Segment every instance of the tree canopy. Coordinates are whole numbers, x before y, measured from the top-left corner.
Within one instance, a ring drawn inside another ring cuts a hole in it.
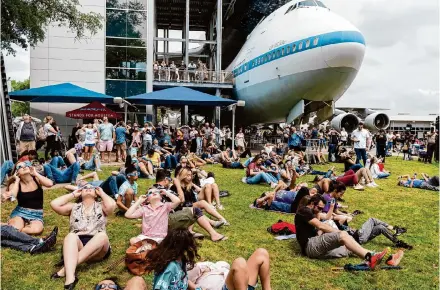
[[[66,26],[75,34],[77,38],[83,38],[89,30],[90,34],[96,34],[98,30],[102,28],[102,16],[94,12],[84,13],[78,10],[80,4],[78,0],[1,0],[1,49],[15,55],[15,51],[12,45],[15,44],[26,50],[30,46],[34,46],[39,42],[44,40],[46,32],[46,27],[50,22],[55,23],[60,26]]]
[[[29,113],[30,109],[30,107],[29,102],[22,102],[12,101],[11,106],[11,112],[14,117],[18,117],[23,115],[24,114]],[[29,78],[22,81],[11,80],[11,86],[14,92],[15,91],[29,89],[30,87],[30,80]]]

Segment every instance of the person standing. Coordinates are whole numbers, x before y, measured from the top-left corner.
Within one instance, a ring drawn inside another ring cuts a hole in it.
[[[218,127],[213,123],[211,125],[211,129],[215,137],[215,141],[218,146],[220,145],[220,131]]]
[[[424,162],[427,163],[432,163],[432,157],[434,152],[436,148],[435,147],[436,142],[437,134],[435,131],[435,128],[431,128],[431,130],[428,134],[427,132],[427,153]]]
[[[245,145],[245,136],[242,128],[240,128],[238,133],[236,134],[235,139],[235,146],[236,148],[241,147],[244,152],[246,146]],[[232,148],[232,150],[235,150],[235,148]]]
[[[18,147],[18,153],[19,155],[25,151],[36,150],[37,129],[35,120],[26,113],[19,122],[18,127],[16,134],[16,138],[18,141],[19,146]]]
[[[393,143],[394,135],[392,132],[393,131],[390,131],[386,134],[387,144],[386,151],[390,151],[390,153],[393,147]]]
[[[386,154],[387,140],[387,135],[386,135],[384,130],[382,128],[376,136],[375,135],[376,147],[376,156],[383,159],[382,162],[385,163]]]
[[[115,130],[112,124],[108,122],[108,118],[107,117],[103,117],[103,123],[99,125],[98,130],[98,137],[100,141],[99,146],[99,150],[101,153],[101,159],[104,163],[104,158],[103,153],[106,152],[108,157],[107,162],[108,164],[110,161],[110,154],[113,148],[113,143],[115,139]]]
[[[117,125],[117,126],[115,130],[116,141],[115,139],[116,153],[116,162],[119,162],[119,155],[122,160],[124,162],[125,162],[126,154],[126,134],[127,130],[123,121],[120,121]]]
[[[44,120],[45,125],[44,126],[44,133],[46,137],[46,142],[45,157],[46,161],[48,158],[48,154],[50,151],[52,156],[56,148],[56,138],[57,132],[53,126],[52,127],[52,123],[54,122],[54,120],[51,116],[47,116]]]
[[[212,134],[212,131],[210,127],[208,122],[206,122],[204,127],[203,127],[201,131],[203,135],[203,149],[204,151],[207,147],[208,141],[209,141]]]
[[[354,147],[356,155],[356,164],[360,164],[360,160],[362,159],[365,167],[367,157],[366,153],[367,139],[370,133],[365,129],[364,128],[364,124],[363,122],[359,122],[358,129],[357,129],[352,132],[352,136],[351,139],[354,143]]]
[[[336,160],[336,155],[337,149],[339,142],[339,135],[340,135],[337,131],[332,128],[331,129],[329,133],[329,139],[328,156],[328,160],[332,162],[335,162]]]
[[[343,146],[346,146],[347,144],[348,137],[348,133],[346,131],[344,127],[342,127],[342,131],[340,133],[340,139]]]

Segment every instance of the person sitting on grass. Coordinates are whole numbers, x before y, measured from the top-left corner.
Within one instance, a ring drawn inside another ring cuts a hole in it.
[[[74,191],[79,189],[83,187],[88,184],[98,187],[102,188],[105,193],[111,197],[116,199],[117,194],[119,189],[123,183],[127,181],[127,179],[124,174],[113,175],[109,176],[106,180],[103,181],[99,179],[97,172],[93,172],[77,178],[76,185],[66,185],[64,188],[70,191]],[[91,182],[86,180],[92,178]]]
[[[133,245],[136,243],[145,239],[150,239],[159,243],[166,237],[168,228],[168,214],[178,206],[180,205],[180,199],[169,191],[152,188],[148,190],[147,195],[141,195],[135,203],[129,208],[125,214],[125,217],[131,219],[136,219],[142,217],[142,233],[136,237],[130,239],[130,244]],[[163,196],[167,197],[172,201],[170,202],[162,203]]]
[[[284,166],[280,171],[280,177],[281,179],[286,185],[288,188],[291,184],[295,184],[296,183],[296,179],[300,177],[300,176],[296,171],[293,165],[291,160],[287,160],[284,164]]]
[[[376,157],[372,157],[370,162],[370,166],[369,169],[373,178],[380,179],[388,178],[390,175],[390,173],[386,173],[381,171],[379,165],[379,159]]]
[[[70,216],[70,233],[65,237],[63,245],[63,257],[64,267],[51,276],[52,279],[65,278],[65,282],[64,289],[73,289],[79,280],[76,274],[76,270],[77,266],[85,262],[98,261],[109,258],[111,251],[109,240],[106,231],[107,217],[113,213],[116,207],[115,201],[104,192],[101,188],[87,185],[81,189],[54,199],[50,204],[53,210],[57,213],[64,216]],[[74,199],[78,199],[76,203],[72,202]],[[99,197],[102,201],[97,201]]]
[[[302,199],[294,220],[296,230],[297,240],[300,246],[302,254],[313,259],[323,259],[348,257],[351,253],[363,259],[370,269],[374,270],[376,266],[380,264],[382,260],[388,252],[388,248],[380,252],[376,253],[365,249],[356,242],[347,232],[338,230],[322,222],[318,218],[326,203],[321,196],[316,195],[312,197],[307,196]]]
[[[411,178],[410,175],[403,175],[398,177],[398,181],[397,185],[406,187],[415,188],[425,189],[426,190],[439,191],[439,180],[438,176],[435,176],[431,178],[427,175],[423,173],[422,174],[423,179],[417,179],[417,175],[415,172],[414,174]]]
[[[172,169],[176,168],[177,164],[177,160],[175,156],[169,151],[165,149],[160,146],[157,139],[156,138],[153,142],[153,144],[152,149],[161,155],[161,157],[164,161],[164,163],[162,167],[166,169]]]
[[[168,229],[184,228],[186,229],[190,228],[193,235],[198,238],[203,238],[203,235],[192,231],[193,226],[197,221],[198,225],[208,232],[212,241],[217,242],[228,238],[224,236],[215,231],[212,224],[216,225],[214,221],[212,221],[205,216],[200,208],[192,207],[182,207],[180,206],[175,209],[175,211],[169,214],[169,218]],[[167,174],[166,170],[158,170],[156,174],[156,183],[151,187],[161,190],[166,190],[179,197],[180,201],[181,200],[185,199],[177,193],[169,189],[171,184],[172,180]],[[163,195],[163,202],[171,202],[171,199]]]
[[[340,182],[336,182],[333,186],[333,192],[323,194],[322,196],[326,204],[322,212],[327,213],[332,212],[330,218],[336,222],[341,226],[343,225],[348,226],[348,222],[352,222],[353,216],[344,213],[339,210],[339,205],[336,201],[342,198],[346,190],[346,186]]]
[[[213,199],[215,202],[215,206],[217,210],[224,210],[224,208],[221,204],[220,199],[220,193],[219,188],[216,182],[215,181],[215,177],[213,172],[208,172],[207,174],[207,178],[200,179],[200,185],[201,189],[199,193],[198,194],[198,200],[206,200],[207,204],[212,204]]]
[[[138,276],[135,276],[128,280],[125,288],[123,288],[118,284],[118,280],[116,277],[112,277],[106,278],[95,285],[94,290],[148,290],[147,285],[143,278]]]
[[[217,262],[212,270],[210,266],[214,263],[206,262],[196,263],[194,268],[188,271],[188,279],[195,284],[195,289],[236,290],[246,289],[249,290],[255,290],[258,282],[260,279],[262,290],[271,290],[270,267],[270,259],[268,251],[263,248],[259,248],[251,255],[247,261],[241,257],[234,260],[231,266],[225,262]],[[213,283],[215,283],[217,287],[213,287]],[[220,268],[216,266],[224,266]]]
[[[134,166],[128,166],[125,171],[127,179],[119,188],[117,195],[115,196],[116,200],[116,203],[120,213],[125,213],[132,204],[132,201],[137,201],[138,185],[136,181],[138,178],[138,172]]]
[[[218,222],[212,222],[212,227],[219,227],[223,225],[229,226],[229,224],[223,216],[218,213],[216,209],[209,204],[204,200],[197,200],[197,192],[200,192],[201,189],[192,182],[192,172],[185,168],[180,171],[178,175],[174,180],[174,185],[170,189],[178,194],[181,199],[182,206],[187,207],[195,207],[204,210],[209,214],[218,219]]]
[[[228,146],[225,151],[222,151],[222,162],[221,162],[224,168],[238,169],[242,169],[243,167],[241,163],[240,162],[240,158],[236,155],[235,150],[231,150]]]
[[[313,196],[314,196],[319,193],[315,187],[309,189],[309,188],[305,186],[303,186],[298,190],[293,202],[291,206],[291,211],[292,213],[296,213],[300,205],[301,200],[305,197],[308,196],[312,197]]]
[[[396,226],[392,226],[387,223],[382,221],[375,218],[369,218],[361,227],[361,228],[357,230],[353,228],[349,228],[347,232],[353,237],[355,241],[362,245],[373,239],[378,236],[382,235],[384,236],[393,243],[393,247],[402,248],[411,250],[413,247],[410,245],[397,238],[400,235],[407,232],[407,228]]]
[[[59,183],[68,183],[75,184],[78,175],[80,170],[80,166],[75,157],[73,151],[66,152],[66,158],[75,160],[69,167],[63,170],[59,169],[54,166],[50,164],[44,164],[43,167],[44,171],[44,175],[48,178],[53,181],[54,184]]]
[[[51,180],[39,174],[29,161],[19,162],[15,165],[15,172],[12,177],[8,180],[9,186],[9,191],[7,191],[1,196],[4,200],[12,198],[16,199],[18,203],[14,210],[12,212],[8,224],[13,227],[22,232],[31,235],[38,235],[42,233],[44,228],[43,223],[43,186],[48,187],[52,187],[53,183]]]
[[[5,248],[11,248],[19,251],[28,252],[32,255],[37,254],[44,253],[52,250],[56,243],[58,232],[58,227],[55,227],[51,233],[47,237],[43,238],[35,238],[25,233],[20,231],[14,227],[6,224],[1,223],[1,246]]]
[[[217,163],[213,157],[207,149],[205,149],[201,156],[201,159],[205,161],[208,164],[215,164]]]
[[[277,183],[277,182],[276,178],[264,171],[266,170],[263,165],[263,158],[259,155],[258,155],[254,157],[254,158],[250,163],[247,168],[246,173],[247,177],[246,177],[241,180],[245,183],[249,184],[253,184],[266,183],[271,185],[271,187],[275,187]]]
[[[84,170],[97,171],[99,172],[102,171],[101,168],[100,154],[98,150],[97,150],[95,146],[92,150],[92,152],[90,160],[87,161],[82,158],[79,158],[80,168]]]
[[[196,167],[201,167],[207,164],[207,162],[203,160],[203,159],[199,157],[194,153],[190,153],[186,155],[186,156],[190,162],[192,162],[195,166]]]

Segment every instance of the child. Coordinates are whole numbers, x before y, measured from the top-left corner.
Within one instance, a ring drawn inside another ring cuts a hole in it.
[[[122,184],[119,189],[118,194],[115,195],[116,201],[118,207],[121,212],[125,213],[132,204],[132,201],[136,201],[137,199],[138,184],[135,182],[138,178],[138,173],[136,167],[131,165],[126,168],[125,173],[127,177],[127,181]]]
[[[147,259],[149,262],[146,268],[147,272],[154,272],[153,289],[156,290],[164,290],[173,289],[178,290],[191,289],[195,289],[194,284],[188,280],[187,270],[193,269],[195,264],[195,260],[199,258],[197,245],[192,234],[186,229],[176,229],[169,232],[168,234],[158,247],[150,251],[147,255]]]
[[[137,242],[147,239],[155,240],[158,244],[166,237],[168,228],[168,214],[180,204],[180,199],[175,195],[163,189],[151,188],[146,195],[142,195],[128,210],[125,214],[125,218],[134,219],[142,217],[142,233],[138,236],[130,239],[130,244],[133,245]],[[163,203],[161,200],[164,196],[169,198],[172,201]]]

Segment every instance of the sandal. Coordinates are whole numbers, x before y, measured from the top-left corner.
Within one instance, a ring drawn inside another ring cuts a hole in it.
[[[213,242],[217,242],[224,241],[228,239],[226,236],[222,236],[221,238],[217,240],[213,240]]]

